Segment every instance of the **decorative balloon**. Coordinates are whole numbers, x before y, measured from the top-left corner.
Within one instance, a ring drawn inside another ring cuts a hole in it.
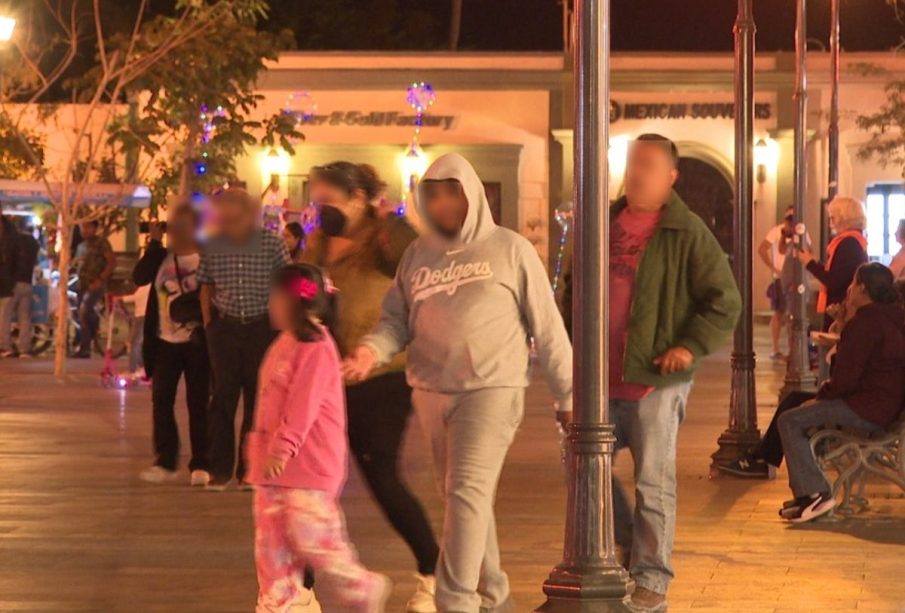
[[[415,121],[415,132],[412,139],[411,150],[417,150],[418,149],[424,114],[431,108],[436,99],[436,92],[431,84],[422,82],[413,82],[407,89],[406,96],[406,100],[416,114]]]
[[[396,209],[396,216],[403,217],[406,213],[408,197],[414,192],[415,186],[427,164],[427,159],[420,145],[424,114],[432,107],[436,100],[436,92],[431,84],[421,81],[413,83],[406,88],[406,101],[415,112],[414,132],[407,151],[402,159],[403,173],[402,200]]]
[[[202,105],[200,110],[201,132],[201,139],[203,144],[208,144],[213,137],[216,130],[215,119],[225,117],[226,113],[223,107],[218,105],[212,112],[207,105]]]
[[[561,203],[555,210],[555,218],[561,229],[560,237],[557,249],[552,286],[553,292],[556,293],[561,278],[566,242],[574,220],[574,204],[570,201]]]
[[[290,94],[287,98],[285,105],[283,109],[283,113],[294,118],[295,122],[297,128],[308,122],[317,114],[318,106],[314,100],[313,96],[307,91],[297,91]]]

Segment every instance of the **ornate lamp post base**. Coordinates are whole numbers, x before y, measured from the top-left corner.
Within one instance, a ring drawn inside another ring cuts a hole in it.
[[[711,455],[712,461],[710,472],[711,477],[721,476],[718,466],[725,466],[747,455],[758,446],[761,440],[761,434],[760,430],[741,432],[725,430],[718,439],[718,450]]]
[[[730,401],[730,426],[718,437],[718,450],[711,455],[710,477],[715,477],[721,474],[718,467],[727,465],[744,457],[761,442],[761,431],[757,428],[755,386],[755,355],[751,353],[734,353],[732,357],[732,395]],[[750,327],[745,329],[741,333],[750,335]]]
[[[614,568],[605,567],[589,574],[586,569],[579,572],[574,572],[568,569],[559,567],[553,570],[543,588],[547,601],[536,609],[536,613],[594,613],[630,611],[627,604],[628,599],[627,586],[630,591],[632,583],[627,571],[622,566]]]
[[[564,560],[552,570],[543,587],[547,600],[535,611],[545,613],[560,613],[628,611],[626,603],[635,586],[627,570],[617,562],[613,540],[611,464],[616,441],[612,424],[581,424],[575,423],[570,426],[568,459],[570,482],[567,518],[567,542]]]

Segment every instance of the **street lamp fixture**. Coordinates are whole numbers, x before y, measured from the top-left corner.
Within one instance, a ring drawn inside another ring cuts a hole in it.
[[[776,143],[772,139],[762,138],[756,142],[754,149],[754,160],[756,168],[756,179],[759,184],[764,184],[767,180],[769,172],[775,170],[777,166],[778,154]]]
[[[0,16],[0,43],[8,43],[12,38],[16,24],[16,19],[9,16]]]

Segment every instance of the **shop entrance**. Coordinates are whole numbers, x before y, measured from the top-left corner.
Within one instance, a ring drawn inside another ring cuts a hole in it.
[[[677,192],[691,209],[702,218],[714,234],[724,251],[729,254],[733,253],[733,216],[734,200],[733,189],[728,179],[723,172],[715,166],[698,158],[681,157],[679,164],[679,177],[675,187]]]

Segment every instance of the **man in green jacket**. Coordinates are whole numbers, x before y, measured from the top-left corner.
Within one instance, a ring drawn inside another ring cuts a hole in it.
[[[675,529],[676,497],[676,439],[698,360],[723,346],[734,329],[742,304],[725,252],[702,220],[690,210],[673,189],[678,173],[678,148],[662,135],[644,134],[630,146],[625,179],[625,196],[611,208],[609,287],[609,405],[619,448],[628,448],[633,456],[636,493],[633,513],[618,482],[614,487],[617,541],[625,551],[636,586],[631,602],[632,611],[666,611],[666,593],[673,574],[670,561]],[[571,279],[566,279],[565,296],[570,303]]]

